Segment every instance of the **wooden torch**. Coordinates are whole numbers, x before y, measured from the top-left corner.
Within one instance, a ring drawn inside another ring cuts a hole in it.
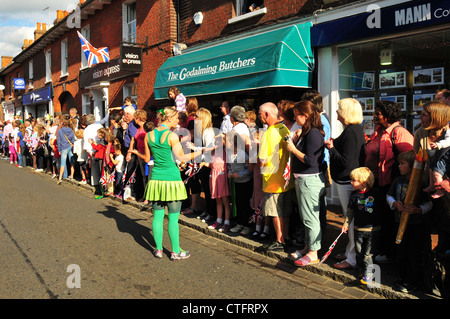
[[[405,198],[404,205],[415,205],[419,197],[422,185],[422,179],[427,160],[427,152],[420,148],[418,152],[417,151],[415,155],[415,159],[406,196]],[[402,212],[399,226],[396,238],[396,244],[400,244],[402,240],[407,224],[409,216],[408,213]]]

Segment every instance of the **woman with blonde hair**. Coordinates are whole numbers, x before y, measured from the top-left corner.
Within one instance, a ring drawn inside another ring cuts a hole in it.
[[[149,163],[152,154],[153,155],[154,165],[150,179],[147,184],[145,191],[144,198],[153,204],[154,215],[152,224],[153,234],[156,245],[154,252],[154,256],[161,259],[163,255],[163,227],[166,206],[168,209],[168,232],[172,247],[171,260],[178,260],[185,259],[190,257],[190,253],[181,249],[179,243],[179,229],[178,222],[182,201],[187,198],[187,193],[178,168],[174,160],[174,157],[181,162],[187,162],[200,155],[202,152],[196,152],[184,154],[179,138],[176,133],[170,131],[178,125],[178,113],[173,107],[166,107],[158,112],[158,120],[159,126],[145,135],[145,154],[140,154],[136,149],[132,152]]]
[[[447,152],[450,145],[450,133],[448,124],[450,120],[450,110],[449,106],[442,102],[438,101],[431,101],[423,105],[423,109],[420,117],[421,121],[421,126],[416,132],[414,136],[414,149],[416,152],[421,148],[427,151],[430,159],[427,164],[431,169],[425,171],[430,173],[427,175],[429,186],[423,190],[429,192],[437,191],[431,197],[436,198],[441,197],[445,191],[439,187],[446,172],[447,165],[447,161],[450,155]]]
[[[362,108],[357,100],[350,98],[346,98],[339,101],[337,110],[338,120],[344,127],[342,133],[335,139],[328,139],[325,144],[330,154],[330,172],[336,187],[344,215],[346,214],[350,196],[353,190],[351,183],[350,173],[355,169],[364,165],[365,159],[365,139],[363,129],[361,125],[363,119]],[[336,257],[341,261],[333,265],[334,267],[340,269],[352,268],[356,267],[356,255],[354,241],[353,221],[349,226],[348,232],[349,242],[346,248],[345,256],[343,255]]]
[[[196,158],[193,162],[200,163],[211,163],[212,156],[211,151],[205,152],[206,150],[213,150],[215,143],[215,134],[212,123],[212,116],[210,111],[205,108],[199,108],[195,115],[194,138],[194,144],[189,143],[187,144],[193,151],[202,151],[204,152],[201,156]],[[206,203],[206,211],[201,214],[198,218],[205,222],[212,220],[215,214],[216,206],[215,200],[211,198],[209,179],[211,168],[207,165],[201,165],[196,177],[202,186],[192,190],[192,203],[191,207],[196,207],[201,189],[204,191]]]

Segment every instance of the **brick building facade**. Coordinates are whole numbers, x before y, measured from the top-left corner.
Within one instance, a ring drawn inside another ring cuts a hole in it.
[[[169,57],[173,56],[173,44],[184,43],[191,48],[232,36],[311,14],[316,10],[328,6],[321,1],[266,0],[260,13],[242,14],[241,10],[244,0],[218,1],[197,1],[157,0],[152,1],[136,0],[81,0],[72,12],[59,11],[53,27],[47,30],[38,22],[34,40],[29,42],[10,64],[0,70],[0,76],[5,84],[4,101],[14,105],[14,114],[25,116],[30,113],[34,116],[42,116],[47,113],[56,114],[67,113],[69,108],[76,107],[79,113],[93,113],[102,118],[107,107],[121,106],[125,96],[131,95],[135,98],[139,108],[165,105],[168,101],[164,99],[155,99],[154,90],[156,71]],[[131,14],[131,28],[135,28],[132,41],[144,49],[141,59],[142,71],[127,75],[122,73],[118,78],[113,76],[99,81],[92,80],[88,83],[81,83],[81,74],[89,69],[85,67],[77,31],[88,35],[89,42],[95,47],[108,47],[111,60],[119,59],[122,42],[127,40],[127,18]],[[12,78],[24,78],[27,85],[25,90],[11,90]],[[204,16],[203,24],[199,26],[194,23],[193,16],[197,12],[202,12]],[[34,95],[31,99],[30,94],[45,95],[49,88],[51,97],[36,102]],[[207,103],[211,105],[221,98],[216,97]],[[346,1],[335,2],[340,4]]]

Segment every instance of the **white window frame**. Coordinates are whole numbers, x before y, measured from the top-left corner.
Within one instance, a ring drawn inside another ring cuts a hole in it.
[[[123,41],[128,42],[134,42],[134,44],[137,40],[137,32],[136,28],[137,22],[137,17],[136,2],[137,1],[133,0],[131,1],[127,1],[122,4],[122,33],[123,33],[122,37]],[[129,20],[129,8],[132,6],[136,7],[135,8],[134,13],[134,18],[133,20]],[[134,35],[132,31],[130,33],[130,28],[134,29]]]
[[[93,114],[93,109],[91,109],[91,94],[82,94],[82,114]]]
[[[130,84],[125,84],[123,87],[123,95],[124,99],[129,96],[137,103],[137,85],[136,83],[132,83]]]
[[[66,39],[61,41],[61,73],[60,77],[64,77],[68,75],[68,40]]]
[[[45,60],[46,66],[45,70],[46,70],[45,74],[46,78],[46,83],[48,82],[52,82],[51,64],[51,51],[50,49],[46,51],[45,52]]]
[[[29,80],[33,80],[34,74],[33,62],[32,58],[29,62],[29,71],[28,78]]]
[[[267,13],[267,7],[264,7],[258,10],[251,12],[246,13],[242,13],[242,7],[245,0],[235,0],[235,6],[236,16],[228,20],[228,24],[232,24],[243,20],[249,19],[253,17]]]
[[[80,47],[81,53],[81,65],[80,69],[83,69],[88,68],[88,61],[82,48],[83,47]],[[82,28],[80,33],[81,33],[84,38],[88,41],[90,41],[90,26],[88,25],[83,28]]]

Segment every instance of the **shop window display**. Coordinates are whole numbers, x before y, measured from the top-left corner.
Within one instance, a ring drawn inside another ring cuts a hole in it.
[[[373,131],[373,110],[375,103],[379,100],[390,100],[400,104],[403,112],[403,125],[413,133],[419,121],[419,117],[423,103],[435,99],[436,91],[445,87],[449,80],[450,60],[450,29],[431,32],[423,32],[419,34],[348,45],[344,45],[339,48],[339,99],[350,97],[357,99],[363,107],[366,135]]]

